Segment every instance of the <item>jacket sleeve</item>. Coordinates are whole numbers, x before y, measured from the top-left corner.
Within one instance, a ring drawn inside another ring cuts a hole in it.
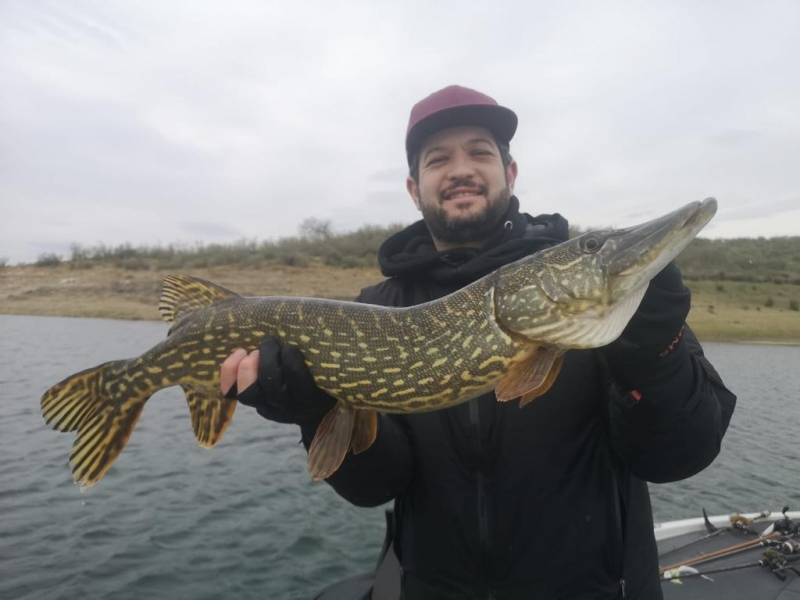
[[[413,458],[409,436],[402,417],[393,415],[379,414],[377,437],[371,447],[356,456],[350,451],[339,469],[326,480],[340,496],[357,506],[376,506],[392,500],[405,490],[413,475]],[[379,304],[386,303],[379,301],[386,295],[385,284],[380,284],[371,288],[367,288],[360,293],[356,301]],[[316,426],[301,427],[303,443],[308,450],[316,430]]]
[[[635,390],[627,389],[612,379],[609,388],[609,427],[612,447],[637,477],[657,484],[683,479],[695,474],[710,464],[719,452],[721,443],[735,407],[736,397],[726,388],[719,375],[705,356],[697,339],[687,326],[681,339],[673,352],[672,363],[674,367],[669,377],[639,382]]]

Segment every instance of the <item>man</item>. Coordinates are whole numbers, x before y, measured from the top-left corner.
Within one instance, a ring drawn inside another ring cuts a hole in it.
[[[661,597],[647,481],[666,482],[688,477],[709,465],[718,452],[735,404],[685,323],[690,296],[675,265],[670,265],[653,280],[637,313],[619,339],[603,349],[567,352],[560,376],[549,392],[522,410],[514,403],[497,403],[493,392],[447,410],[413,415],[381,415],[375,444],[363,454],[351,455],[327,481],[341,496],[358,505],[374,506],[394,499],[396,519],[394,546],[402,567],[402,587],[405,599],[449,598],[544,599],[610,598],[656,599]],[[441,297],[514,260],[567,239],[567,223],[559,214],[534,216],[521,213],[512,192],[518,169],[508,150],[517,124],[516,114],[482,93],[452,85],[420,101],[412,110],[406,140],[410,174],[406,186],[423,219],[388,239],[380,248],[379,261],[387,280],[361,291],[359,302],[406,307]],[[315,386],[299,352],[270,337],[252,355],[239,350],[224,363],[221,374],[223,391],[237,384],[241,402],[254,406],[265,418],[300,424],[306,448],[333,400]]]

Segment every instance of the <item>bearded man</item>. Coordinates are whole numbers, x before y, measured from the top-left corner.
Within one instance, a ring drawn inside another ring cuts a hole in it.
[[[734,409],[735,396],[726,389],[685,322],[691,297],[673,263],[653,279],[639,308],[620,338],[602,349],[567,352],[559,378],[548,392],[522,410],[514,403],[497,403],[493,392],[451,408],[429,413],[380,416],[376,441],[366,452],[349,456],[327,482],[344,498],[361,507],[395,501],[394,549],[401,567],[399,585],[404,599],[661,599],[653,525],[647,482],[672,482],[695,474],[714,460]],[[405,139],[409,168],[407,190],[424,218],[386,240],[378,254],[385,281],[361,291],[358,302],[404,307],[430,301],[457,290],[509,262],[568,239],[568,224],[559,214],[522,214],[513,190],[518,168],[508,149],[517,126],[517,115],[480,92],[453,85],[429,95],[413,107]],[[224,364],[220,375],[223,392],[236,385],[239,400],[269,419],[299,424],[306,448],[334,400],[315,386],[299,351],[268,337],[257,352],[236,351]]]

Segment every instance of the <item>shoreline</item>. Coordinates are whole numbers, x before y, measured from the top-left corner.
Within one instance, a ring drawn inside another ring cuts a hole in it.
[[[49,267],[21,266],[0,268],[0,314],[8,315],[152,321],[161,321],[158,309],[161,281],[165,275],[180,272],[205,279],[245,296],[295,296],[353,300],[362,288],[381,282],[383,277],[377,267],[342,268],[316,263],[301,266],[268,263],[255,266],[211,267],[192,269],[143,269],[133,270],[103,265],[79,269],[64,265]],[[710,280],[686,281],[692,293],[692,308],[687,322],[701,342],[765,345],[800,346],[800,311],[792,309],[800,299],[800,285],[788,284],[717,282]]]
[[[76,319],[91,319],[154,323],[161,323],[166,326],[169,324],[158,318],[144,318],[132,316],[113,317],[105,316],[74,315],[64,314],[46,314],[15,312],[4,312],[0,309],[0,316],[25,317],[57,318]],[[703,343],[718,343],[742,345],[773,346],[800,346],[800,338],[796,339],[749,339],[721,337],[714,337],[704,336],[699,340]]]

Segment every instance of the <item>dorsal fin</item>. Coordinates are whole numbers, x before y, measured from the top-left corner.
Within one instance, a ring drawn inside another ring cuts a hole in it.
[[[231,297],[237,297],[236,293],[222,287],[199,278],[186,275],[167,275],[162,282],[162,288],[159,305],[159,311],[163,320],[170,323],[190,312]]]

